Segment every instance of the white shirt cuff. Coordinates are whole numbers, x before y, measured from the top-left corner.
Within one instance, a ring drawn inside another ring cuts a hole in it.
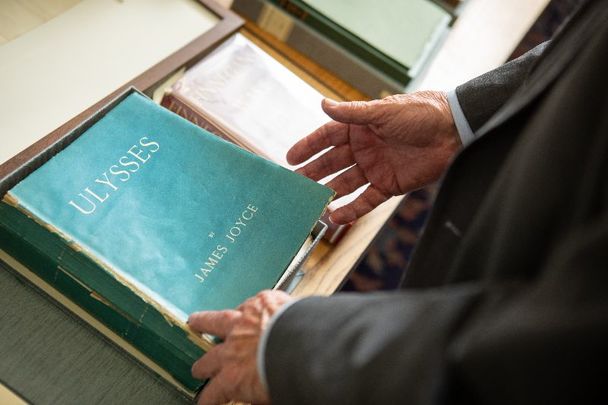
[[[277,310],[272,316],[269,320],[260,338],[257,350],[257,367],[259,376],[264,387],[268,390],[268,384],[266,376],[265,367],[265,353],[268,339],[273,325],[280,316],[290,307],[295,303],[299,301],[298,298],[287,303]]]
[[[464,147],[468,145],[475,140],[475,136],[465,116],[457,97],[455,90],[452,90],[447,93],[447,100],[450,107],[451,111],[461,142]]]

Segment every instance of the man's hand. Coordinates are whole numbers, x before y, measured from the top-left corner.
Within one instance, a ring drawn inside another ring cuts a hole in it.
[[[192,314],[189,318],[188,323],[191,329],[199,333],[208,333],[221,338],[224,342],[216,346],[197,361],[192,368],[192,375],[198,379],[212,378],[210,382],[203,390],[198,402],[200,404],[223,404],[232,400],[261,404],[269,402],[269,395],[262,383],[258,373],[256,357],[260,337],[270,318],[281,306],[293,299],[288,294],[278,291],[264,291],[247,300],[235,310],[215,311],[205,311]]]
[[[316,154],[328,148],[332,148],[297,171],[317,181],[346,168],[349,168],[326,184],[337,192],[337,198],[351,193],[360,187],[369,183],[368,188],[353,202],[333,212],[330,218],[334,223],[349,223],[362,216],[391,197],[409,192],[437,180],[461,145],[446,97],[444,93],[427,91],[404,95],[398,95],[368,102],[348,102],[338,103],[325,99],[322,105],[323,110],[333,119],[294,145],[287,154],[287,161],[293,165],[301,164]]]

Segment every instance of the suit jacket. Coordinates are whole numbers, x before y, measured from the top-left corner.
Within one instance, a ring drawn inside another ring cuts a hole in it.
[[[491,404],[594,403],[608,403],[608,389],[603,387],[608,366],[608,0],[588,0],[539,57],[540,49],[456,89],[466,117],[480,137],[456,157],[444,180],[400,292],[365,295],[349,294],[305,299],[288,308],[270,330],[265,356],[266,372],[273,404],[340,404],[377,403],[429,404],[434,403]]]

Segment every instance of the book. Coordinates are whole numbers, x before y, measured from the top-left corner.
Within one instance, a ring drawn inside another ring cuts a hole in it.
[[[242,35],[237,33],[187,71],[165,94],[161,104],[205,129],[248,150],[273,161],[289,169],[296,169],[286,162],[286,152],[300,139],[330,120],[321,108],[322,94],[309,85]],[[325,238],[331,243],[336,243],[348,228],[326,221],[329,227]],[[359,195],[360,191],[339,199],[328,206],[330,211],[350,202]]]
[[[388,0],[371,2],[364,0],[336,0],[332,1],[314,0],[269,0],[300,20],[313,29],[371,65],[405,87],[419,73],[446,30],[452,18],[450,14],[441,7],[427,0],[413,0],[396,2]]]
[[[236,34],[186,72],[171,88],[165,96],[167,99],[179,98],[185,106],[189,106],[207,121],[210,130],[219,132],[240,145],[285,167],[290,168],[285,156],[287,150],[297,141],[330,120],[321,108],[322,94],[309,85],[240,34]]]
[[[252,21],[263,30],[335,74],[371,98],[380,98],[393,94],[401,93],[405,91],[404,85],[392,79],[362,59],[352,54],[348,50],[325,37],[314,30],[295,17],[273,4],[263,0],[234,0],[231,7],[235,12]]]
[[[222,140],[160,106],[138,92],[130,92],[70,144],[21,180],[4,195],[0,204],[0,247],[152,360],[175,380],[183,391],[192,394],[203,385],[190,376],[190,367],[211,345],[211,340],[194,334],[186,324],[188,315],[195,311],[233,308],[260,290],[273,287],[288,267],[334,194],[330,189]]]

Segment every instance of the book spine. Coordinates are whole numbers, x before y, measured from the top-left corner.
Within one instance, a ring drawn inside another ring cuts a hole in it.
[[[203,350],[171,324],[151,306],[140,300],[132,299],[128,303],[126,297],[136,298],[131,294],[121,294],[121,300],[125,305],[119,308],[100,297],[120,293],[115,280],[106,280],[106,288],[103,288],[105,272],[91,263],[88,258],[66,246],[57,235],[48,233],[16,209],[0,201],[0,247],[67,298],[86,311],[165,370],[183,386],[186,392],[194,392],[203,384],[191,377],[190,369],[193,362],[203,354]],[[71,270],[75,268],[82,277],[96,277],[95,286],[84,284]],[[44,239],[44,249],[34,247],[34,240],[39,242]],[[107,293],[111,288],[112,294]]]
[[[406,86],[411,79],[408,73],[409,68],[403,65],[374,47],[338,24],[334,22],[315,9],[298,0],[267,0],[284,9],[287,12],[330,40],[342,46],[356,56],[369,63],[404,87]]]
[[[252,21],[262,29],[281,41],[335,74],[371,98],[381,98],[391,94],[401,93],[405,90],[403,86],[364,61],[353,55],[344,48],[327,39],[294,17],[274,5],[263,0],[233,0],[232,9],[246,18]]]

